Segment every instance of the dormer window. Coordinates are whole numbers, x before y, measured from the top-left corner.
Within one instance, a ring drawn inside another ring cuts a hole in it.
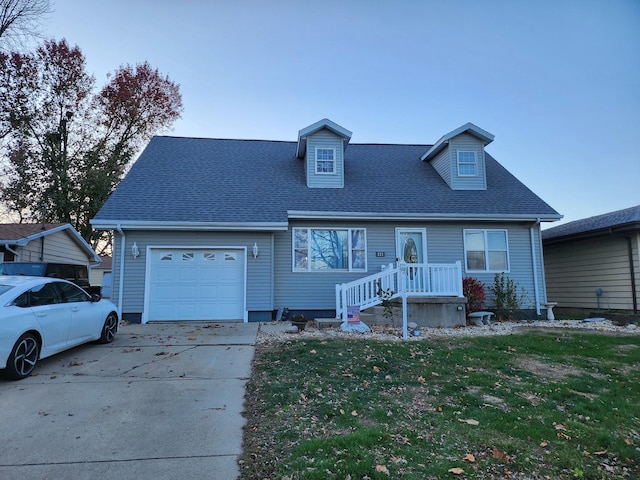
[[[335,174],[335,148],[316,148],[316,174]]]
[[[477,168],[476,153],[473,151],[458,151],[457,153],[458,159],[457,163],[458,169],[458,176],[477,176]]]

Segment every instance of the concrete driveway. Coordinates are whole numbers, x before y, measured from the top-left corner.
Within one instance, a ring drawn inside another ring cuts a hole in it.
[[[159,323],[123,326],[111,345],[87,344],[42,361],[32,376],[18,382],[0,381],[0,478],[43,479],[234,479],[240,476],[236,458],[241,453],[245,383],[250,374],[258,323]]]

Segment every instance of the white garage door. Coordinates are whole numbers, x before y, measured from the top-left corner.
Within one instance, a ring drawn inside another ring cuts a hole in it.
[[[152,249],[150,263],[149,300],[148,304],[149,310],[148,320],[242,320],[244,316],[244,251],[225,249]]]

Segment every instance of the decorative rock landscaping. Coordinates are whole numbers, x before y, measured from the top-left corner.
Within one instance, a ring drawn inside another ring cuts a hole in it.
[[[635,323],[622,326],[615,325],[608,318],[597,322],[580,320],[558,320],[512,321],[494,322],[488,325],[453,328],[434,328],[420,327],[420,335],[410,337],[407,341],[427,341],[431,338],[442,337],[453,337],[499,335],[506,335],[523,332],[528,328],[571,329],[636,335],[640,334],[640,329]],[[286,322],[265,322],[260,324],[257,339],[257,344],[291,340],[293,338],[316,338],[349,337],[371,340],[380,340],[403,341],[401,328],[390,326],[371,326],[371,333],[360,333],[344,332],[337,328],[325,328],[320,330],[310,325],[303,331],[292,333],[286,331],[290,325]]]

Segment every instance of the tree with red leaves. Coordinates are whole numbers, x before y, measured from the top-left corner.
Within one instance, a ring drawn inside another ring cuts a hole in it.
[[[0,52],[0,158],[3,164],[0,182],[0,199],[9,211],[23,221],[70,222],[89,243],[96,247],[100,239],[99,233],[92,230],[89,222],[121,180],[134,156],[152,136],[170,127],[180,116],[183,108],[179,86],[145,62],[133,66],[127,65],[119,67],[100,91],[95,91],[95,78],[85,71],[85,59],[78,46],[70,47],[64,39],[60,41],[46,41],[33,53],[23,54],[15,52],[8,55]]]

